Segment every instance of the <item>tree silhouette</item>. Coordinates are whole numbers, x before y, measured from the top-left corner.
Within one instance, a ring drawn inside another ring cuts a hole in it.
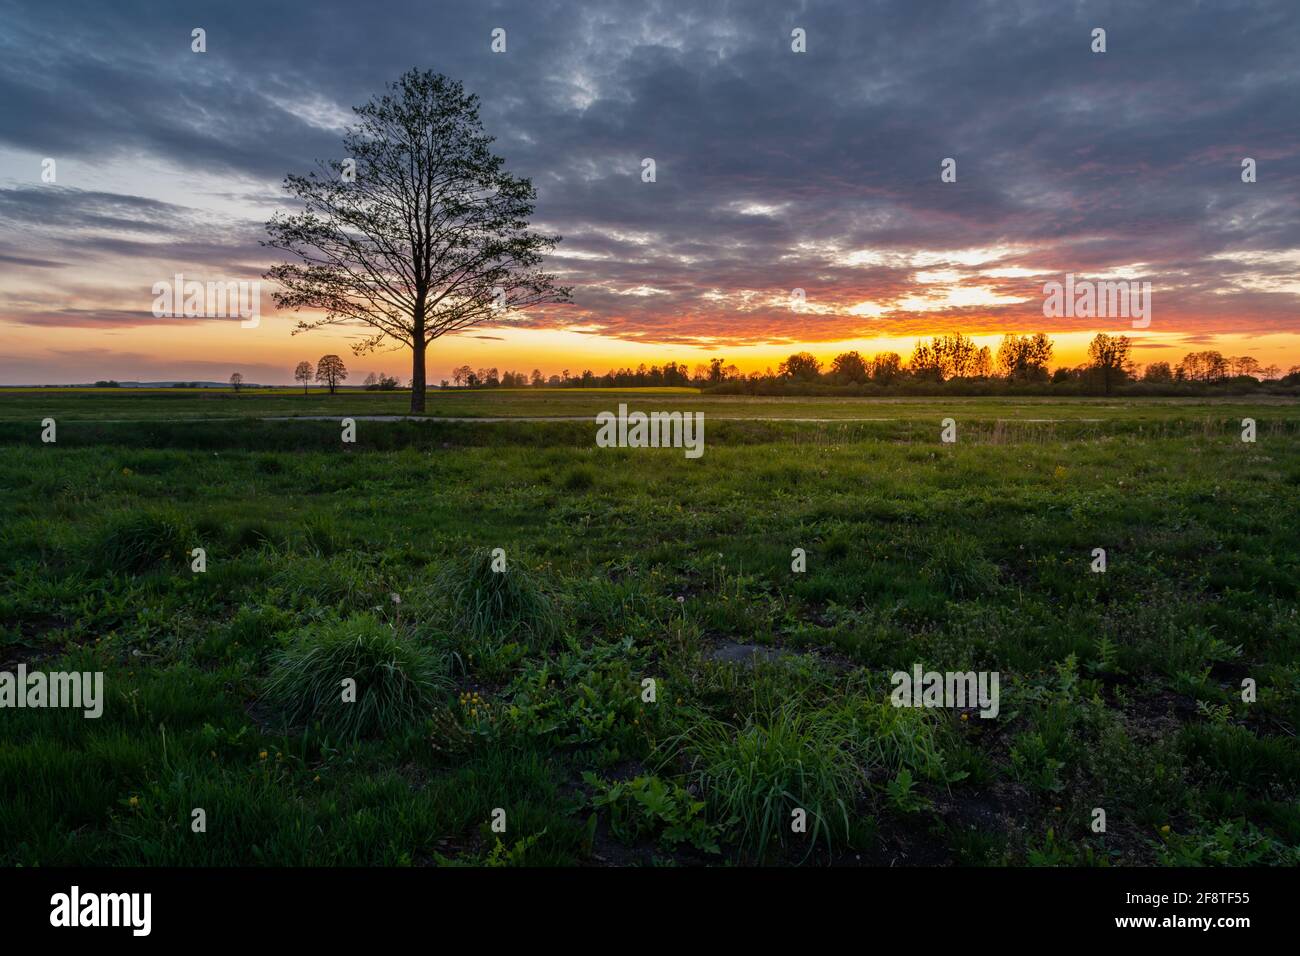
[[[866,360],[855,350],[838,354],[833,360],[831,366],[832,373],[840,382],[853,383],[861,383],[866,381],[870,374]]]
[[[347,369],[338,355],[330,354],[322,357],[317,364],[315,376],[316,381],[326,383],[331,395],[335,394],[337,385],[348,377]]]
[[[1129,356],[1131,345],[1129,338],[1123,335],[1112,336],[1099,332],[1090,343],[1088,353],[1092,369],[1099,374],[1102,380],[1105,393],[1109,396],[1114,385],[1121,381],[1126,377],[1131,366]]]
[[[302,361],[296,366],[294,374],[295,380],[301,382],[304,388],[304,394],[308,394],[308,387],[313,375],[313,369],[311,363],[306,361]]]
[[[791,355],[779,365],[778,373],[781,377],[793,379],[799,381],[815,381],[820,373],[822,364],[809,352],[799,352]]]
[[[334,324],[367,325],[372,333],[352,347],[360,355],[387,341],[412,349],[412,412],[425,410],[425,353],[432,340],[538,304],[567,301],[570,293],[540,268],[542,258],[561,238],[529,231],[526,224],[534,209],[535,191],[530,181],[506,172],[479,120],[477,96],[466,95],[460,83],[430,71],[410,70],[389,87],[388,92],[355,109],[359,121],[343,138],[345,160],[318,161],[318,169],[304,176],[290,174],[283,185],[303,207],[292,215],[277,212],[267,224],[267,246],[288,252],[300,260],[276,265],[265,274],[283,287],[274,296],[281,308],[322,310],[325,317],[300,321],[294,333]]]
[[[1018,383],[1031,382],[1046,382],[1048,378],[1047,366],[1053,354],[1053,344],[1046,334],[1040,332],[1032,336],[1005,335],[997,354],[999,371],[1010,381]]]
[[[242,374],[238,372],[233,372],[230,377],[229,382],[237,394],[243,383],[243,378]]]

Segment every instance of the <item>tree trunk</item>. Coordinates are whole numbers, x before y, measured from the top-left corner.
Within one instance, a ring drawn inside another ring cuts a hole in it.
[[[412,375],[410,412],[414,414],[425,412],[426,386],[425,354],[427,346],[425,339],[426,290],[421,285],[416,291],[415,305],[412,316]]]
[[[425,354],[426,348],[422,334],[416,338],[416,343],[413,348],[412,369],[412,390],[410,410],[413,413],[421,413],[425,412],[426,387]]]

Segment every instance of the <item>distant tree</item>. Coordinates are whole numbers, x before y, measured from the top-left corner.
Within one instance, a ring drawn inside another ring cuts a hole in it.
[[[1249,356],[1244,356],[1229,359],[1232,374],[1235,376],[1257,376],[1262,368],[1261,363],[1253,357]]]
[[[1098,333],[1089,345],[1088,354],[1092,369],[1101,380],[1106,395],[1111,394],[1113,387],[1121,382],[1127,377],[1131,364],[1129,357],[1131,343],[1128,337],[1123,335],[1111,336],[1104,333]]]
[[[468,386],[473,375],[473,369],[466,365],[453,369],[453,382],[456,386],[461,387]]]
[[[539,387],[545,385],[545,380],[539,369],[534,369],[531,374],[530,382],[533,387]]]
[[[999,347],[997,355],[998,370],[1009,382],[1016,383],[1046,382],[1048,378],[1047,366],[1052,357],[1053,343],[1043,332],[1030,336],[1006,335]]]
[[[945,371],[939,354],[931,343],[918,341],[915,347],[909,362],[909,370],[914,377],[922,380],[940,382],[944,381]]]
[[[527,230],[537,195],[530,181],[507,172],[481,125],[477,96],[467,95],[460,83],[430,71],[410,70],[390,86],[387,93],[354,110],[359,124],[346,131],[340,156],[306,175],[289,174],[283,185],[300,205],[294,214],[276,213],[267,224],[267,246],[289,253],[297,260],[276,265],[265,275],[281,285],[274,298],[280,307],[319,310],[324,317],[298,322],[298,332],[333,324],[366,325],[371,333],[353,348],[360,355],[390,339],[412,350],[412,413],[425,410],[426,349],[438,338],[538,304],[567,301],[570,293],[540,268],[544,256],[561,238]]]
[[[95,387],[100,388],[120,388],[120,383],[115,380],[100,380],[95,383]]]
[[[945,377],[963,378],[976,376],[979,372],[980,360],[979,351],[973,341],[960,333],[941,336],[934,340],[934,347],[937,357],[945,371]]]
[[[379,378],[377,374],[372,370],[363,381],[363,385],[368,388],[378,385]]]
[[[1230,373],[1229,361],[1218,351],[1208,350],[1199,352],[1188,353],[1178,365],[1179,378],[1186,381],[1202,383],[1215,383],[1224,380]]]
[[[310,362],[306,361],[300,361],[296,367],[294,373],[295,380],[302,383],[305,396],[308,392],[309,384],[313,376],[313,368]]]
[[[821,363],[809,352],[799,352],[791,355],[779,365],[778,374],[783,378],[806,382],[816,381],[821,372]]]
[[[1155,384],[1165,384],[1172,383],[1174,379],[1172,368],[1168,362],[1152,362],[1145,369],[1142,378],[1143,382]]]
[[[838,355],[832,360],[831,369],[832,374],[838,382],[859,384],[866,382],[871,374],[866,362],[857,351],[849,351]]]
[[[878,384],[885,385],[891,384],[902,378],[904,374],[901,356],[894,352],[877,353],[872,359],[871,368],[871,379]]]
[[[973,341],[960,333],[936,337],[931,343],[917,342],[910,364],[910,369],[915,376],[921,379],[942,382],[950,378],[961,378],[976,377],[987,372],[986,366],[990,364],[988,354],[983,354]]]
[[[243,375],[237,371],[231,374],[229,381],[235,392],[238,393],[243,384]]]
[[[322,357],[317,364],[315,380],[326,384],[331,395],[335,394],[337,385],[348,378],[347,369],[338,355],[330,354]]]

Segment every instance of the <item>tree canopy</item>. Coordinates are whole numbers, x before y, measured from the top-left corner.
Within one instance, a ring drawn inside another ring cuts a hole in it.
[[[541,268],[542,258],[561,238],[528,230],[536,193],[530,181],[507,172],[502,158],[493,154],[478,115],[478,99],[445,75],[412,69],[364,106],[354,108],[359,122],[343,136],[345,158],[319,162],[312,173],[287,175],[284,185],[301,209],[293,214],[276,213],[267,224],[267,246],[287,252],[295,259],[272,267],[265,275],[281,285],[274,298],[280,307],[321,312],[322,317],[300,320],[295,333],[330,325],[365,326],[370,331],[352,347],[358,355],[385,344],[412,349],[412,412],[425,409],[425,350],[433,340],[487,322],[507,321],[513,312],[544,303],[567,301],[571,292]]]

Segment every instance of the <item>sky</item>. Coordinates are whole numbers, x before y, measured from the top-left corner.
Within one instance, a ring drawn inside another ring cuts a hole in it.
[[[0,0],[0,384],[193,379],[290,384],[295,364],[337,352],[357,377],[371,371],[410,378],[408,352],[351,353],[363,331],[333,328],[292,335],[298,316],[274,311],[271,282],[262,281],[262,321],[155,317],[153,286],[178,274],[202,281],[258,281],[278,254],[259,245],[272,212],[289,209],[282,178],[342,155],[341,134],[359,106],[412,66],[447,73],[480,98],[482,122],[511,172],[531,178],[539,194],[533,227],[564,236],[546,266],[573,289],[573,302],[439,339],[428,354],[431,383],[462,365],[552,373],[720,358],[747,371],[775,367],[789,352],[910,351],[918,338],[960,331],[994,347],[1004,333],[1045,331],[1056,341],[1055,365],[1081,363],[1093,332],[1128,333],[1140,364],[1211,348],[1286,368],[1300,364],[1300,14],[1297,2],[1069,2],[1065,0],[746,2],[477,2],[149,3],[126,0]],[[1126,317],[1044,316],[1044,284],[1067,276],[1151,282],[1151,324],[1135,329]],[[193,29],[205,30],[206,52],[192,51]],[[655,182],[642,181],[643,159],[655,160]],[[1243,182],[1243,159],[1255,160],[1255,182]],[[955,159],[955,181],[942,181],[943,160]],[[1105,52],[1093,52],[1095,28],[1105,29]],[[505,53],[491,50],[496,29],[505,30]]]

